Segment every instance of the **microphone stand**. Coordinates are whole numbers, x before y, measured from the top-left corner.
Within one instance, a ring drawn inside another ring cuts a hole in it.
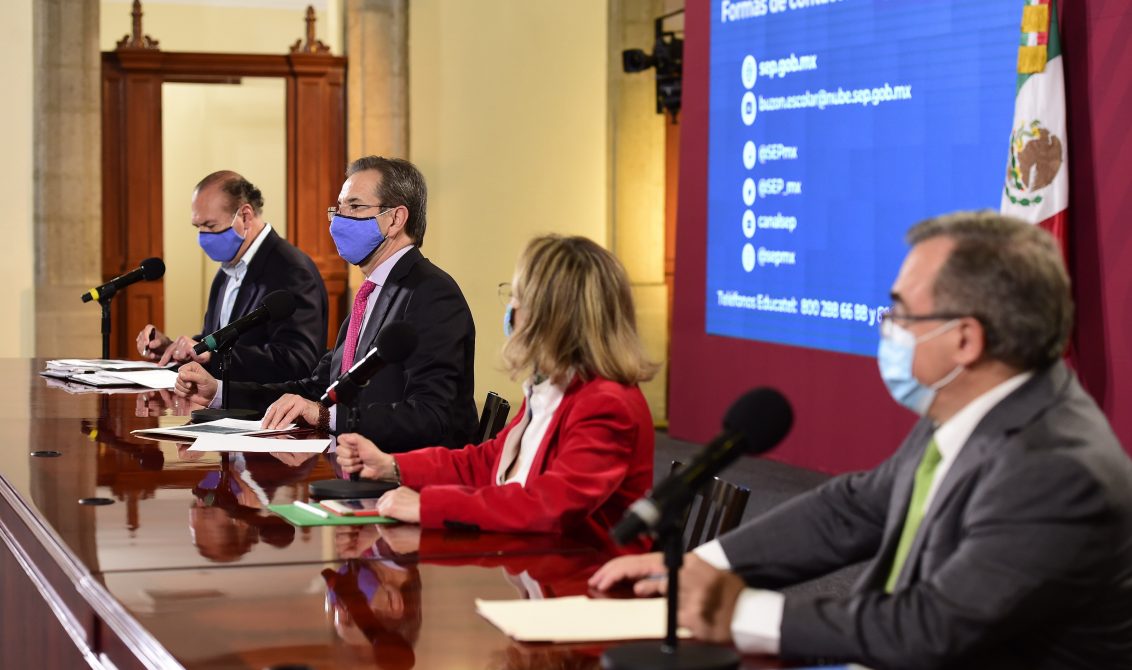
[[[377,498],[387,491],[397,487],[396,483],[388,481],[361,479],[359,472],[350,473],[349,479],[335,479],[312,481],[308,487],[310,497],[316,499],[338,499]],[[346,412],[338,412],[339,419],[345,419],[337,425],[339,433],[355,432],[360,424],[359,399],[362,389],[368,386],[369,380],[360,383],[338,384],[335,405]]]
[[[113,297],[112,291],[109,295],[100,295],[98,301],[101,307],[101,327],[102,349],[102,359],[106,360],[110,358],[111,309],[110,304]]]
[[[683,525],[683,513],[663,520],[657,531],[658,543],[663,545],[667,580],[666,604],[667,608],[666,633],[664,640],[659,646],[654,642],[640,642],[620,645],[606,650],[602,655],[601,666],[604,670],[737,670],[740,662],[738,654],[728,647],[695,642],[685,642],[682,646],[677,636],[677,627],[679,572],[683,564],[684,548]]]
[[[215,353],[219,355],[220,376],[222,383],[222,387],[225,391],[222,396],[221,409],[213,409],[205,408],[191,411],[192,422],[213,421],[226,418],[249,420],[255,418],[259,413],[254,410],[246,409],[230,409],[229,405],[231,394],[231,389],[229,385],[229,374],[232,363],[232,350],[237,338],[232,338],[221,346]]]

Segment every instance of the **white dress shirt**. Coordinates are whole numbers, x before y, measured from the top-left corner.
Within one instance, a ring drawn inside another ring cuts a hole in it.
[[[223,290],[222,297],[219,327],[223,327],[229,324],[239,288],[246,275],[248,266],[270,231],[272,226],[266,222],[244,254],[237,262],[221,264],[220,268],[227,276]]]
[[[937,428],[934,435],[942,459],[936,468],[925,504],[925,519],[930,517],[931,505],[942,481],[976,427],[994,407],[1032,377],[1032,371],[1014,376],[982,394]],[[737,601],[732,620],[731,631],[736,646],[741,652],[777,654],[780,646],[781,626],[785,597],[779,592],[748,588],[742,591]],[[694,554],[718,570],[729,570],[731,564],[717,539],[695,548]]]
[[[565,386],[556,385],[549,379],[544,379],[536,383],[529,379],[523,386],[526,399],[526,411],[523,418],[507,436],[496,475],[496,485],[518,483],[524,486],[528,477],[536,454],[544,438],[554,415],[564,396]]]

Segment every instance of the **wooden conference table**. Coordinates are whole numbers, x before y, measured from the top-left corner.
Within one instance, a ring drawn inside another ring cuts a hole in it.
[[[0,668],[330,668],[599,668],[600,646],[523,645],[511,641],[475,613],[474,598],[513,599],[534,592],[547,596],[585,593],[585,579],[609,557],[600,542],[571,537],[421,531],[416,526],[295,528],[261,508],[266,504],[307,499],[306,481],[334,477],[332,456],[299,457],[259,454],[198,456],[175,444],[131,437],[130,430],[185,423],[184,408],[157,393],[70,394],[37,375],[44,361],[0,359],[0,636]],[[781,667],[772,659],[748,658],[743,668]]]

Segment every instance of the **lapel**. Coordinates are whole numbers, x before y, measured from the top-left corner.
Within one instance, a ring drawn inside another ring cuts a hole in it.
[[[856,582],[856,592],[881,587],[888,576],[888,570],[894,556],[910,501],[915,472],[934,431],[933,423],[927,419],[921,419],[905,439],[900,450],[910,449],[910,453],[898,467],[894,474],[887,514],[881,544],[876,555]]]
[[[418,248],[413,247],[400,258],[390,272],[384,284],[379,290],[378,295],[371,314],[363,330],[359,335],[356,358],[357,361],[372,347],[378,333],[386,321],[392,306],[401,292],[407,290],[403,285],[403,281],[410,271],[423,257]]]
[[[517,457],[520,440],[529,422],[527,415],[527,400],[524,393],[524,399],[520,406],[518,414],[511,421],[509,429],[504,437],[504,444],[495,457],[492,470],[494,482],[498,483],[502,474],[501,469],[504,463],[510,464]]]
[[[263,285],[259,280],[269,262],[279,238],[272,228],[261,233],[267,235],[261,244],[252,260],[248,265],[246,273],[238,291],[234,304],[230,322],[245,315],[262,299]]]
[[[222,301],[221,288],[227,278],[223,271],[218,269],[212,283],[210,290],[208,306],[204,319],[203,328],[201,334],[202,338],[219,329],[219,321],[222,308]]]
[[[1036,372],[1033,377],[988,412],[978,424],[942,480],[923,519],[909,551],[905,566],[895,586],[896,590],[907,587],[917,573],[916,566],[920,558],[927,535],[926,531],[948,506],[960,486],[987,460],[995,455],[1003,443],[1045,411],[1064,391],[1071,378],[1063,362],[1058,362],[1045,371]],[[911,493],[910,482],[903,491],[902,511],[895,523],[890,513],[886,531],[886,545],[891,543],[894,551],[903,523]],[[914,478],[914,472],[919,463],[918,459],[906,471],[909,482]]]
[[[564,392],[563,397],[549,423],[531,465],[530,474],[536,473],[540,474],[544,471],[550,443],[555,438],[563,418],[578,395],[586,384],[576,373]]]

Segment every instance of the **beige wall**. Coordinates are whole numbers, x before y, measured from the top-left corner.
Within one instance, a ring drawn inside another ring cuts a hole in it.
[[[35,256],[33,218],[34,187],[33,182],[33,58],[32,43],[33,25],[32,0],[5,0],[0,6],[0,77],[5,83],[8,93],[7,102],[0,107],[0,144],[6,155],[0,165],[0,227],[4,234],[4,243],[8,251],[5,262],[0,267],[0,313],[6,316],[9,325],[0,329],[0,357],[30,356],[34,354],[35,321],[34,308],[34,262]]]
[[[546,2],[416,0],[411,4],[409,22],[409,157],[422,169],[431,186],[425,254],[457,280],[470,304],[477,327],[477,403],[490,389],[499,392],[517,408],[522,392],[501,370],[502,313],[496,292],[497,283],[510,280],[518,253],[532,236],[550,232],[585,235],[607,246],[609,242],[608,202],[606,53],[607,9],[604,1]]]
[[[261,189],[265,200],[264,217],[284,236],[286,195],[285,82],[275,78],[245,78],[240,85],[165,84],[162,89],[164,257],[167,266],[164,329],[170,336],[199,333],[212,279],[218,267],[199,248],[189,213],[191,189],[205,175],[219,169],[235,169]],[[297,0],[199,0],[195,2],[150,2],[144,2],[143,31],[158,41],[161,50],[284,54],[295,40],[305,34],[305,6],[316,6],[316,35],[336,53],[341,53],[340,2]],[[102,0],[100,48],[110,51],[131,26],[131,3],[124,0]]]

